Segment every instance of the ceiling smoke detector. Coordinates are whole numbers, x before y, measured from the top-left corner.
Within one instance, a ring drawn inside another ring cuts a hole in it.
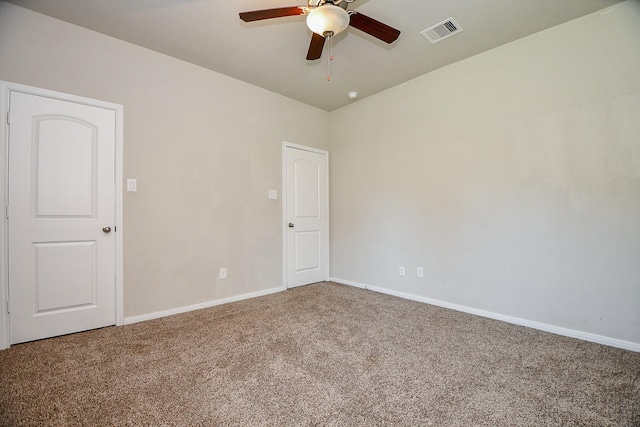
[[[453,18],[450,18],[420,32],[423,36],[433,44],[434,44],[444,39],[452,36],[462,31],[462,28],[458,24]]]

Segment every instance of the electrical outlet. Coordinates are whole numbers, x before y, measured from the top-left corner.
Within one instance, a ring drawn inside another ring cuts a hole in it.
[[[419,278],[423,278],[424,276],[424,271],[423,267],[417,267],[416,274],[417,277]]]
[[[226,279],[227,277],[227,269],[225,268],[220,268],[219,273],[219,278],[222,279]]]
[[[400,266],[399,269],[399,275],[401,276],[405,276],[405,268],[404,266]]]

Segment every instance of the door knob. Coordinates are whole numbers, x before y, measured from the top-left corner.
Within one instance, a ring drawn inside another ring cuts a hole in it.
[[[105,233],[109,233],[111,231],[111,227],[107,226],[105,227],[103,227],[102,231]]]
[[[294,226],[294,224],[292,223],[288,223],[288,227],[291,228],[295,227]]]

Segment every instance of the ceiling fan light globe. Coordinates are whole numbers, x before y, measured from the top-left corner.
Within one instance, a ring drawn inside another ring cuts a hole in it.
[[[338,6],[328,3],[323,5],[312,10],[307,16],[307,24],[310,30],[315,33],[323,36],[327,33],[337,34],[346,29],[350,21],[350,17],[346,10]]]

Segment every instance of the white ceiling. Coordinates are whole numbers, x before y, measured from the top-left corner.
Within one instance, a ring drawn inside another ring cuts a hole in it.
[[[398,40],[389,45],[351,27],[334,38],[331,66],[332,81],[327,81],[327,42],[321,60],[309,61],[305,59],[311,35],[306,26],[304,16],[280,18],[244,24],[238,17],[238,12],[307,4],[303,0],[7,0],[17,5],[151,49],[213,70],[328,111],[336,109],[350,103],[347,92],[358,91],[361,99],[438,68],[567,21],[618,3],[623,0],[357,0],[348,7],[402,31]],[[464,29],[458,34],[432,46],[422,35],[420,31],[451,17]]]

